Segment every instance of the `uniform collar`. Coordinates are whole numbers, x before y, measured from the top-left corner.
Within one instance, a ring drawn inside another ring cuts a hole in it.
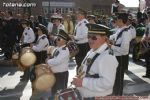
[[[81,19],[83,20],[79,21],[79,23],[88,22],[87,19]]]
[[[29,27],[24,28],[27,30],[31,28]]]
[[[57,46],[58,49],[61,49],[67,46],[65,45],[64,45],[60,47]]]
[[[120,28],[122,30],[128,27],[126,25]]]
[[[43,34],[39,36],[39,39],[44,36],[45,36],[47,35]]]
[[[96,53],[101,53],[106,50],[106,48],[109,46],[105,43],[99,47],[96,51],[93,51],[93,49],[91,50]]]

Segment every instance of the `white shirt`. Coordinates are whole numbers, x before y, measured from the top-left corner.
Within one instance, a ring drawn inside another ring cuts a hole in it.
[[[47,51],[49,44],[49,42],[46,35],[44,34],[40,36],[39,35],[37,42],[36,43],[32,48],[35,52],[46,51]]]
[[[53,52],[54,58],[49,59],[47,62],[53,72],[55,73],[68,71],[69,65],[69,59],[70,55],[69,50],[66,46],[65,48],[66,45],[65,45],[61,47],[57,47],[56,50],[58,50]],[[57,52],[57,55],[55,55],[55,52]]]
[[[53,23],[51,22],[49,22],[47,28],[48,30],[48,34],[51,34],[53,27]]]
[[[86,25],[88,23],[90,23],[85,19],[81,20],[83,21],[79,21],[75,27],[75,34],[74,39],[77,40],[77,44],[82,44],[88,42],[88,37],[87,39],[88,33],[88,29]]]
[[[121,31],[125,28],[127,28],[127,26],[125,26],[123,27],[118,29],[115,34],[112,35],[114,36],[110,36],[110,40],[112,40],[112,38],[115,42],[115,44],[120,45],[120,47],[118,46],[112,45],[111,47],[114,52],[115,55],[118,56],[126,55],[130,52],[129,51],[130,42],[132,39],[131,31],[129,29],[123,32],[121,37],[117,39],[117,37]]]
[[[131,31],[132,39],[135,39],[136,37],[136,29],[131,25],[128,26],[130,31]]]
[[[107,45],[106,43],[104,44],[95,51],[94,51],[91,49],[87,54],[85,58],[86,59],[86,57],[92,59],[95,54],[98,53],[100,54],[95,60],[93,63],[89,72],[89,74],[98,74],[99,76],[99,78],[92,78],[84,77],[83,75],[83,78],[82,87],[79,87],[78,89],[83,97],[94,97],[110,95],[112,93],[113,87],[115,81],[116,73],[116,69],[118,65],[118,63],[116,57],[113,55],[109,54],[109,52],[107,49],[106,51]],[[84,62],[86,63],[83,63],[84,61],[83,59],[82,65],[83,66],[83,71],[86,72],[87,68],[87,64],[86,66],[87,61]]]
[[[65,28],[63,24],[59,24],[58,27],[58,32],[59,30],[60,29],[65,30]]]
[[[49,36],[51,34],[53,30],[53,25],[54,27],[53,23],[49,22],[48,26],[47,27]],[[59,30],[60,29],[65,30],[65,29],[64,25],[60,23],[57,27],[57,32],[52,34],[58,34]]]
[[[23,42],[24,44],[29,43],[30,43],[34,42],[35,38],[35,35],[33,29],[29,27],[26,27],[23,32]]]

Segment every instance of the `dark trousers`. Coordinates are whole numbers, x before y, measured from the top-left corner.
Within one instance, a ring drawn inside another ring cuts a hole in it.
[[[144,54],[144,56],[146,64],[146,76],[149,76],[150,78],[150,50]]]
[[[75,57],[75,58],[77,65],[77,72],[79,68],[80,67],[83,60],[87,53],[90,49],[89,44],[87,43],[83,43],[85,44],[77,44],[79,48],[79,52]]]
[[[116,77],[113,89],[113,94],[112,95],[118,96],[122,96],[123,92],[123,87],[124,73],[127,68],[128,64],[128,55],[124,55],[126,56],[116,56],[117,59],[119,64],[117,68]]]
[[[54,75],[56,79],[56,81],[53,87],[52,88],[52,96],[54,96],[56,94],[58,90],[62,90],[67,88],[68,78],[69,74],[67,70],[66,72],[56,73],[54,73]]]
[[[43,51],[39,52],[35,52],[36,57],[37,57],[35,65],[43,63],[45,63],[46,57],[47,59],[47,51]]]
[[[37,57],[36,61],[34,65],[36,65],[40,64],[45,63],[45,60],[47,56],[47,51],[43,51],[39,52],[35,52],[36,57]],[[30,78],[31,82],[36,79],[35,70],[35,66],[31,66],[33,67],[30,67]]]

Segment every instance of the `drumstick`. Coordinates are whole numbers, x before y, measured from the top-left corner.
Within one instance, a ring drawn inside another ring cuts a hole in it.
[[[81,78],[84,74],[86,72],[82,72],[80,73],[75,77],[80,78]],[[73,81],[72,83],[71,81],[71,87],[72,85]]]

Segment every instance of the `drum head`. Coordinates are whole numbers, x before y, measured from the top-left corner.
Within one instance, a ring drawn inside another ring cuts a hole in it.
[[[50,69],[49,67],[48,69],[48,65],[44,64],[38,64],[40,65],[36,65],[35,68],[35,73],[37,77],[45,73],[48,73],[53,74],[51,70]]]
[[[55,82],[55,78],[53,74],[42,74],[41,76],[37,77],[35,81],[33,83],[33,87],[38,90],[43,91],[45,91],[49,89],[53,86]]]
[[[24,53],[20,58],[20,61],[23,66],[29,66],[33,65],[36,61],[36,57],[34,53],[30,52],[28,52]]]

